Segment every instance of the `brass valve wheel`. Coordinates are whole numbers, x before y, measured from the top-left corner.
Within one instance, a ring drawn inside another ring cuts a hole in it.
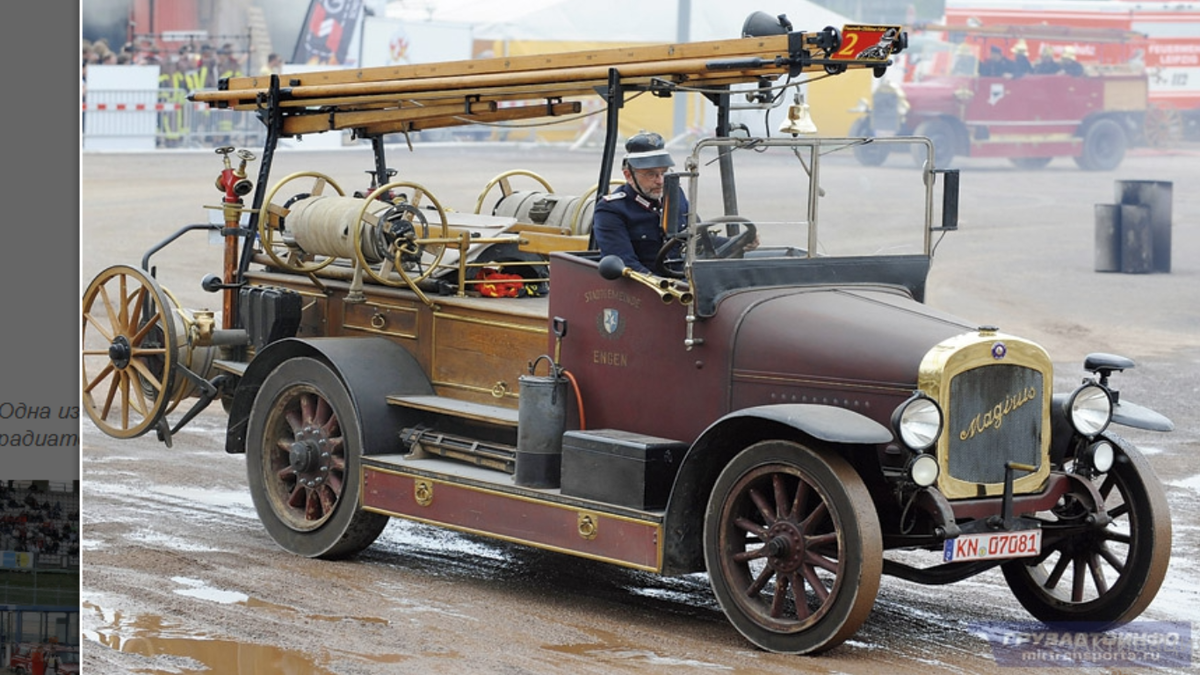
[[[336,256],[322,256],[304,251],[294,244],[287,241],[286,219],[290,205],[300,198],[323,195],[327,189],[331,189],[339,196],[344,196],[344,192],[332,178],[315,171],[306,171],[289,175],[276,184],[266,196],[258,218],[258,230],[260,245],[274,263],[285,269],[300,273],[311,273],[324,268],[336,260]],[[302,188],[307,185],[307,189],[292,193],[292,197],[282,203],[275,202],[285,186],[294,184]]]
[[[413,182],[400,181],[388,183],[375,189],[366,198],[357,218],[358,226],[353,228],[353,248],[357,262],[369,277],[382,284],[395,287],[414,286],[432,274],[438,267],[445,253],[446,243],[450,236],[449,224],[444,208],[425,187]],[[363,232],[368,232],[373,241],[367,242],[369,249],[378,249],[383,262],[371,263],[364,251]],[[380,209],[380,197],[389,193],[402,195],[402,201],[394,202],[391,208]],[[421,207],[427,199],[432,208]]]
[[[488,212],[494,212],[497,205],[516,191],[511,187],[511,178],[518,176],[525,176],[531,178],[542,186],[547,193],[554,193],[553,189],[547,180],[538,174],[528,170],[517,169],[503,172],[492,179],[484,188],[476,202],[474,213],[481,214],[489,193],[498,186],[502,195]]]

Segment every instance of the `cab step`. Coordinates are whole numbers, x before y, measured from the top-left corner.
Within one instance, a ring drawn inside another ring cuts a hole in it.
[[[389,404],[431,413],[495,425],[516,428],[518,424],[518,410],[510,408],[476,403],[440,396],[407,396],[393,395],[386,398]]]

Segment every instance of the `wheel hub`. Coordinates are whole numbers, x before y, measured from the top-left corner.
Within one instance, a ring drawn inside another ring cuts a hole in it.
[[[790,573],[799,569],[803,559],[805,551],[804,539],[802,533],[792,522],[778,522],[768,530],[766,547],[768,554],[768,561],[772,568],[782,573]]]
[[[125,336],[121,335],[116,337],[109,346],[108,351],[109,358],[113,366],[121,371],[129,365],[132,355],[132,348],[128,340]]]
[[[332,457],[328,449],[329,441],[319,427],[307,426],[295,434],[289,449],[289,466],[295,472],[298,482],[305,487],[314,488],[324,483],[328,476]]]

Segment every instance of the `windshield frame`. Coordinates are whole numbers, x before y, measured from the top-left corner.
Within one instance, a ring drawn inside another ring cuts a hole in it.
[[[756,288],[825,285],[833,283],[878,284],[901,287],[920,301],[933,254],[935,232],[953,227],[935,227],[935,186],[937,170],[933,169],[933,144],[925,137],[890,137],[868,138],[825,137],[768,138],[754,137],[720,137],[699,140],[686,158],[681,177],[687,179],[686,194],[690,208],[687,214],[687,232],[696,233],[702,224],[726,224],[728,236],[737,236],[739,221],[735,165],[740,154],[774,148],[795,151],[807,176],[808,189],[804,215],[807,232],[797,232],[797,246],[778,255],[762,250],[728,258],[705,258],[699,236],[687,236],[682,271],[694,292],[696,314],[702,317],[712,316],[721,298],[731,292]],[[822,253],[819,246],[821,232],[822,158],[830,153],[847,152],[867,142],[916,147],[925,157],[922,167],[904,170],[921,172],[923,215],[918,219],[923,229],[919,253],[830,256]],[[712,170],[718,170],[725,213],[710,217],[700,215],[701,190],[712,183]]]

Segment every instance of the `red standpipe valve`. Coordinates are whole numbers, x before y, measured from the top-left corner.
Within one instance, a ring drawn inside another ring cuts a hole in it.
[[[246,150],[239,150],[236,154],[241,161],[236,170],[232,165],[230,155],[235,149],[230,146],[224,146],[217,149],[217,153],[222,155],[224,160],[224,168],[216,180],[216,188],[225,194],[224,203],[241,203],[241,198],[252,191],[254,185],[247,177],[246,168],[248,162],[255,159],[254,154]]]
[[[224,168],[216,180],[216,188],[224,194],[223,205],[225,243],[224,250],[223,281],[225,288],[223,303],[222,327],[226,329],[234,328],[235,320],[234,288],[237,282],[238,258],[238,232],[242,211],[242,197],[253,190],[253,183],[247,178],[246,165],[256,157],[248,150],[239,150],[236,154],[241,161],[236,170],[232,165],[230,154],[234,152],[234,147],[224,146],[217,149],[217,153],[223,156]]]

